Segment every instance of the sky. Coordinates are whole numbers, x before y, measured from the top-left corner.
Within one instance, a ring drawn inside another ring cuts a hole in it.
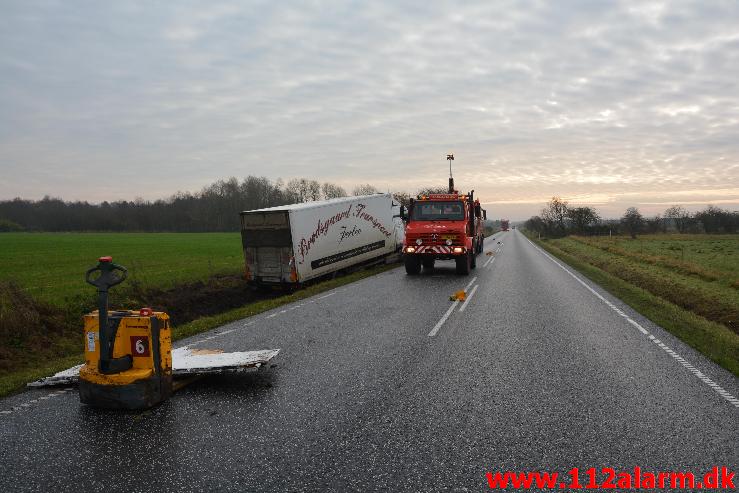
[[[68,200],[158,199],[179,191],[196,191],[217,179],[255,175],[272,179],[302,177],[337,183],[348,189],[367,182],[382,190],[415,192],[422,187],[445,186],[448,175],[447,153],[455,153],[454,176],[459,190],[474,189],[492,217],[529,218],[556,194],[573,204],[594,206],[604,217],[618,217],[631,205],[649,216],[679,203],[694,211],[709,204],[739,210],[739,1],[652,1],[311,2],[307,1],[56,1],[0,0],[0,199],[58,197]]]

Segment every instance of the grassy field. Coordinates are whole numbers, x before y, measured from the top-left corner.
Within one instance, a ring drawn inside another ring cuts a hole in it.
[[[84,271],[96,264],[97,257],[111,255],[115,262],[129,268],[129,282],[138,281],[142,286],[168,288],[185,281],[203,280],[214,274],[226,273],[235,274],[243,271],[243,256],[239,233],[1,233],[0,238],[0,280],[16,282],[35,298],[60,306],[66,305],[69,299],[95,296],[94,288],[84,282]]]
[[[570,237],[540,241],[541,245],[596,281],[657,323],[664,327],[732,372],[739,375],[739,235],[647,235],[634,240],[624,237]]]
[[[243,278],[243,256],[239,233],[172,233],[154,234],[106,233],[1,233],[0,238],[0,396],[20,389],[26,382],[68,367],[82,359],[81,315],[95,308],[96,290],[84,282],[84,272],[96,264],[99,256],[110,255],[118,263],[128,268],[128,280],[111,291],[110,308],[133,308],[148,306],[168,311],[174,324],[173,332],[175,339],[188,336],[236,319],[245,317],[393,267],[383,266],[361,271],[313,286],[289,295],[252,292]]]

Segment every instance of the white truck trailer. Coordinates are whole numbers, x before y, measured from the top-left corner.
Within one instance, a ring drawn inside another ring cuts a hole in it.
[[[394,203],[391,194],[386,193],[309,202],[241,212],[241,230],[247,280],[252,284],[267,285],[297,286],[310,280],[353,266],[393,254],[401,247],[403,238],[403,225],[399,218],[399,205]]]

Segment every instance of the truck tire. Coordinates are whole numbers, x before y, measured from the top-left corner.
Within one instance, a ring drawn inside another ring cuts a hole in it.
[[[471,269],[475,269],[476,267],[476,254],[473,250],[473,252],[470,252],[471,260]]]
[[[421,262],[424,269],[425,270],[432,270],[434,267],[435,263],[435,259],[433,258],[423,258]]]
[[[404,260],[406,273],[410,275],[416,275],[420,273],[421,269],[421,262],[420,258],[416,255],[407,255],[406,253]]]
[[[455,259],[456,263],[456,273],[463,275],[468,275],[471,269],[471,257],[472,257],[470,253],[462,256],[459,256]]]

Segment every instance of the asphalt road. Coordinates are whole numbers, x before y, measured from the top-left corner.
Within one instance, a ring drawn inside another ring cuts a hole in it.
[[[701,473],[714,466],[739,464],[739,390],[739,381],[590,282],[570,274],[514,230],[487,239],[485,251],[501,250],[493,256],[481,255],[470,277],[455,276],[452,262],[439,262],[433,274],[410,277],[400,268],[197,336],[188,342],[226,350],[282,348],[275,367],[260,374],[210,377],[188,386],[163,405],[143,413],[102,412],[80,404],[75,390],[36,389],[0,401],[0,491],[487,491],[486,473],[506,470],[565,471],[608,466],[618,470],[689,471]],[[472,295],[467,304],[449,302],[450,294],[467,286]]]

